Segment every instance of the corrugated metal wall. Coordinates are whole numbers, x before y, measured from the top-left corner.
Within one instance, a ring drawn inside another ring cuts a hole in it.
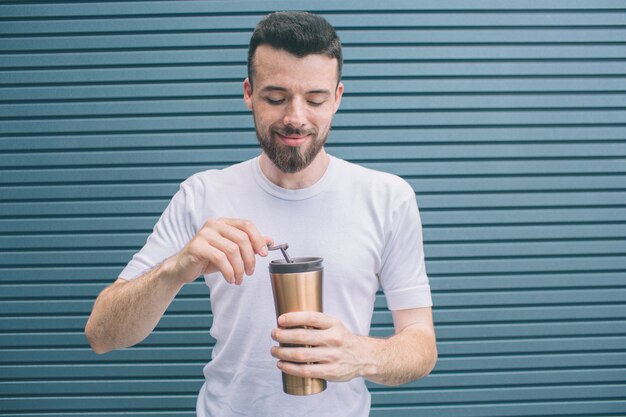
[[[334,155],[404,176],[413,185],[423,214],[428,268],[433,290],[441,360],[428,379],[395,389],[372,385],[375,416],[626,416],[626,2],[561,0],[388,1],[322,2],[214,2],[182,1],[96,3],[6,2],[0,6],[0,413],[4,416],[192,416],[203,364],[210,358],[208,330],[211,321],[206,287],[200,281],[184,288],[153,335],[138,347],[98,357],[89,350],[82,331],[96,294],[111,282],[144,240],[180,181],[197,171],[243,160],[258,154],[250,116],[241,101],[247,41],[258,18],[272,9],[307,9],[320,12],[337,27],[345,45],[345,97],[328,150]],[[382,298],[375,313],[373,335],[389,334],[391,323]]]

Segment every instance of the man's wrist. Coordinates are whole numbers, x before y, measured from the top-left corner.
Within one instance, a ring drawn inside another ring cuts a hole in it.
[[[161,263],[156,271],[159,279],[163,280],[169,284],[179,287],[182,287],[185,283],[184,279],[180,276],[181,274],[177,272],[177,260],[176,256],[172,256]]]
[[[358,357],[360,361],[360,365],[358,370],[359,376],[369,380],[376,379],[376,377],[380,372],[380,351],[381,343],[384,343],[384,340],[366,336],[357,336],[357,342],[361,346],[358,350]]]

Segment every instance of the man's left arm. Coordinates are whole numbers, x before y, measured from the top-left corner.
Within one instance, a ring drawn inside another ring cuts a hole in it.
[[[431,307],[425,307],[392,311],[393,316],[395,335],[385,339],[354,335],[337,318],[321,313],[289,313],[281,316],[278,321],[279,327],[272,332],[273,339],[283,344],[298,344],[312,347],[272,347],[272,355],[278,359],[278,367],[285,373],[303,377],[323,378],[332,381],[347,381],[357,377],[362,377],[377,383],[387,385],[398,385],[410,382],[428,375],[438,359]],[[313,329],[295,328],[297,326],[313,327]]]

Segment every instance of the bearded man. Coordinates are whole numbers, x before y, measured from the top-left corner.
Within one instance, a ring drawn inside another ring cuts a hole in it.
[[[251,110],[262,154],[255,158],[223,169],[200,172],[185,180],[156,224],[144,247],[134,256],[115,282],[99,295],[85,330],[93,350],[100,353],[137,344],[150,334],[180,289],[201,275],[209,288],[213,318],[210,334],[216,341],[211,360],[204,368],[205,381],[197,400],[197,416],[369,416],[370,398],[364,380],[395,386],[426,376],[434,366],[437,355],[431,308],[431,296],[424,261],[421,224],[413,189],[400,177],[368,169],[329,155],[324,148],[343,95],[341,43],[333,27],[322,17],[302,12],[271,13],[259,22],[251,38],[248,57],[248,76],[243,83],[245,105]],[[268,268],[268,244],[288,241],[293,255],[324,257],[324,313],[286,313],[276,320]],[[368,337],[376,294],[381,287],[393,316],[395,335],[385,339]],[[299,397],[282,393],[280,371],[291,375],[326,379],[329,387],[319,394]]]

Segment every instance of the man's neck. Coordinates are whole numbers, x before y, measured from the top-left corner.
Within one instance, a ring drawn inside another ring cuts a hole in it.
[[[314,184],[321,179],[329,165],[330,159],[323,148],[314,159],[305,169],[295,173],[286,173],[277,168],[267,155],[263,152],[260,157],[260,168],[264,175],[273,183],[285,189],[301,189],[306,188]]]

